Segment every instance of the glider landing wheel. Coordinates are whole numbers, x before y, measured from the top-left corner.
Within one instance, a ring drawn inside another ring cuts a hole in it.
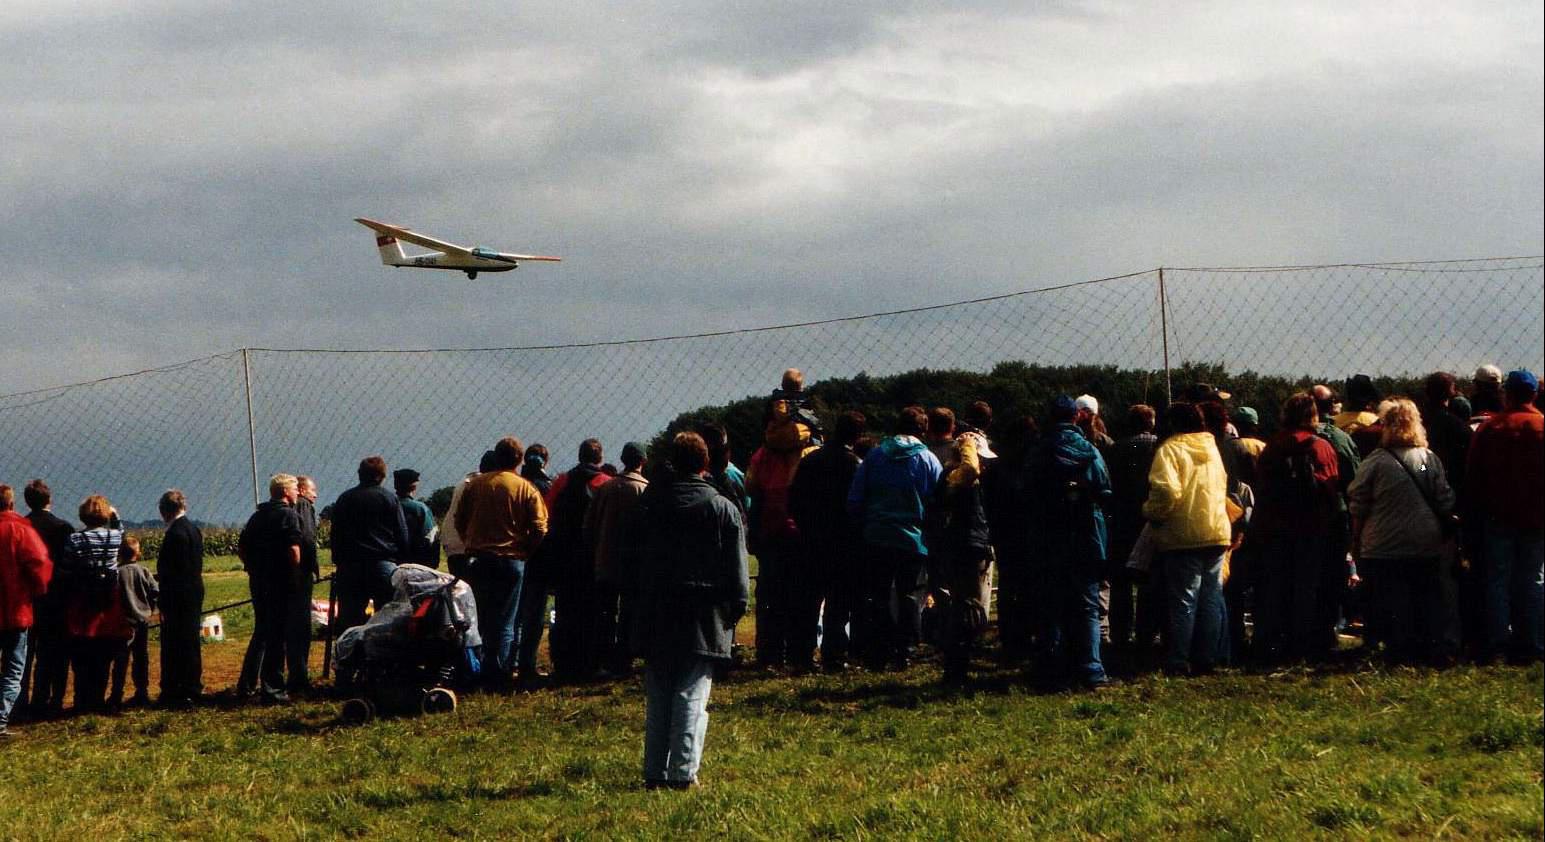
[[[365,724],[374,718],[376,714],[375,706],[369,700],[362,698],[350,698],[343,703],[340,710],[340,718],[347,723],[356,724]]]
[[[456,694],[450,689],[439,687],[431,688],[424,696],[421,705],[422,713],[427,714],[448,713],[456,711],[458,702]]]

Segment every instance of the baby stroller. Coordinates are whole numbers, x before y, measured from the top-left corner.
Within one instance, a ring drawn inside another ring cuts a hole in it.
[[[343,703],[340,714],[345,721],[365,722],[379,715],[409,715],[453,712],[458,700],[450,686],[457,671],[465,663],[475,662],[474,650],[482,644],[477,631],[476,607],[469,585],[454,576],[417,564],[400,565],[392,577],[394,599],[375,613],[365,624],[343,631],[336,644],[339,685],[358,691]]]

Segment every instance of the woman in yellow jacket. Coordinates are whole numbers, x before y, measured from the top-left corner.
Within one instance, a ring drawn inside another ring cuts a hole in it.
[[[1198,407],[1184,402],[1171,405],[1166,416],[1173,434],[1158,446],[1149,476],[1150,493],[1143,507],[1143,516],[1152,523],[1157,565],[1161,565],[1167,586],[1169,636],[1165,670],[1179,674],[1211,672],[1216,663],[1223,619],[1222,564],[1232,535],[1226,507],[1227,474],[1211,433],[1206,432]]]

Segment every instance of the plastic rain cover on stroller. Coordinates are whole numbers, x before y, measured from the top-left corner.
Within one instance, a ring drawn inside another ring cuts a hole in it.
[[[338,638],[335,651],[340,664],[408,662],[418,661],[431,652],[444,650],[450,645],[457,649],[471,649],[481,645],[477,624],[476,606],[470,587],[455,577],[418,564],[403,564],[392,574],[393,600],[378,610],[365,624],[347,629]]]

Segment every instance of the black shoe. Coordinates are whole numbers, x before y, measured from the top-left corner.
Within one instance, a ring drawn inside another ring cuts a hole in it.
[[[293,702],[291,698],[285,691],[263,692],[260,700],[263,705],[287,705]]]

